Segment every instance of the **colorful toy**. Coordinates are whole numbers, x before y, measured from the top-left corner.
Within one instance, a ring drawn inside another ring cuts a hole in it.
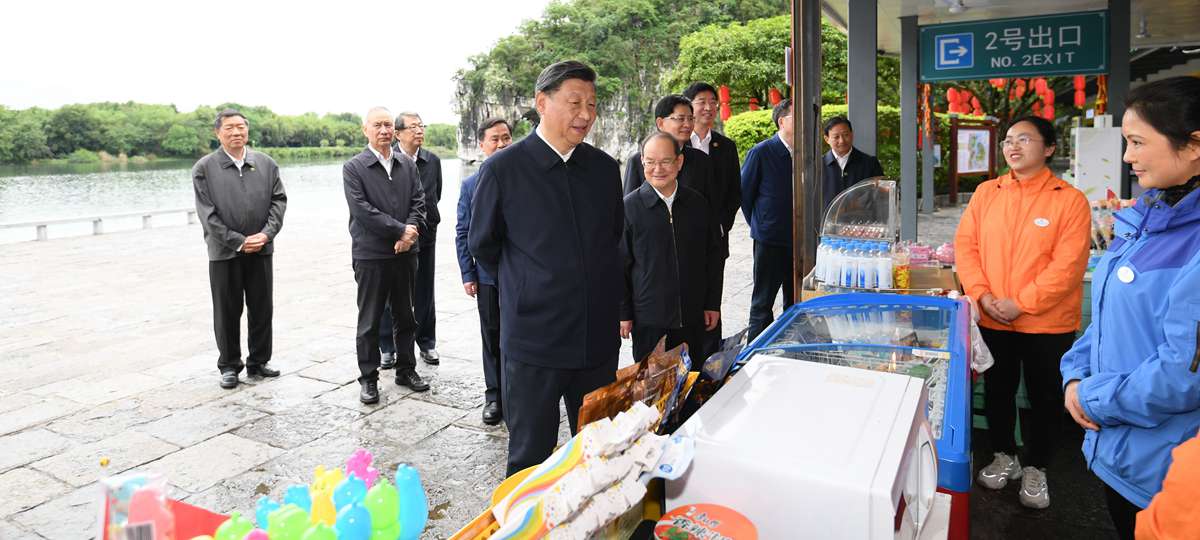
[[[356,502],[342,508],[338,513],[337,521],[334,527],[339,540],[370,540],[372,531],[370,514],[361,503]]]
[[[364,448],[358,448],[347,461],[345,469],[347,474],[353,474],[357,476],[365,482],[368,489],[374,486],[380,474],[379,470],[372,466],[373,458],[372,454]]]
[[[339,511],[349,505],[362,502],[366,496],[367,488],[365,482],[355,475],[350,473],[336,488],[333,493],[333,499],[334,505]]]
[[[256,528],[247,533],[243,540],[269,540],[269,534],[261,529]]]
[[[237,512],[233,512],[228,519],[219,526],[215,532],[214,536],[214,540],[243,540],[245,536],[254,529],[253,523],[249,520],[242,516]]]
[[[310,519],[313,524],[321,523],[332,527],[336,523],[337,511],[332,500],[332,489],[317,490],[314,488],[312,492],[312,507]]]
[[[270,513],[267,532],[269,533],[271,540],[299,540],[309,526],[309,514],[295,504],[288,504]]]
[[[323,523],[318,523],[308,528],[308,529],[301,538],[301,540],[338,540],[337,534],[332,527]]]
[[[151,487],[144,487],[133,492],[129,503],[128,522],[131,526],[152,523],[153,540],[167,540],[175,538],[175,521],[174,514],[167,508],[166,501],[159,489]]]
[[[421,483],[419,472],[408,464],[402,464],[397,467],[396,478],[396,485],[399,501],[399,520],[401,540],[416,540],[424,530],[428,517],[428,503],[425,491]]]
[[[312,500],[310,494],[309,486],[303,485],[294,485],[287,489],[283,498],[283,504],[294,504],[302,509],[306,512],[311,512],[312,508]]]
[[[399,521],[399,495],[395,487],[384,478],[368,490],[364,504],[371,516],[372,530],[371,540],[396,540],[401,535],[401,529]]]
[[[269,524],[268,518],[271,513],[281,508],[281,505],[277,502],[264,495],[258,500],[256,510],[256,518],[255,522],[258,528],[266,529]]]

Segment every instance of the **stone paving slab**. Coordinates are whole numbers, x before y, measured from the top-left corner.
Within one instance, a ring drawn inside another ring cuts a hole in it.
[[[237,403],[275,414],[285,413],[290,409],[303,404],[324,393],[337,388],[337,386],[333,384],[292,374],[273,379],[259,381],[247,390],[235,394],[223,400],[228,402]]]
[[[354,354],[345,354],[333,359],[315,364],[298,372],[300,376],[319,380],[340,386],[356,381],[360,374],[356,359]]]
[[[19,431],[34,426],[40,425],[83,408],[82,404],[55,397],[46,397],[23,407],[0,414],[0,434],[7,434]]]
[[[96,532],[100,487],[94,483],[77,489],[34,508],[16,515],[12,519],[20,526],[32,531],[49,540],[76,540],[93,538]]]
[[[313,400],[305,403],[289,410],[287,414],[265,416],[233,431],[235,435],[283,449],[292,449],[317,439],[337,429],[351,424],[362,417],[363,413],[357,410],[340,407],[325,402]]]
[[[224,479],[243,472],[279,455],[282,451],[276,448],[231,434],[226,433],[171,454],[146,466],[146,470],[163,474],[172,484],[192,493],[199,492],[210,487]]]
[[[451,408],[414,399],[410,398],[400,400],[395,404],[355,422],[345,429],[350,436],[358,436],[368,440],[399,442],[412,445],[448,426],[466,415],[467,411]]]
[[[0,448],[6,449],[0,455],[0,472],[30,463],[55,454],[69,447],[73,444],[72,440],[42,428],[37,428],[6,436],[0,438]]]
[[[69,486],[41,472],[26,468],[19,468],[0,474],[0,493],[17,495],[0,499],[0,517],[7,517],[11,515],[37,506],[70,490]]]
[[[83,486],[94,482],[103,476],[113,475],[147,463],[177,450],[179,447],[144,434],[130,431],[92,443],[76,446],[58,455],[32,463],[32,467],[49,474],[75,487]],[[101,461],[104,457],[110,461],[107,467],[101,467]]]
[[[180,447],[189,447],[216,436],[230,431],[266,416],[267,413],[228,401],[219,401],[203,406],[182,410],[150,423],[139,426],[133,430],[150,435]]]
[[[124,399],[100,405],[89,407],[48,424],[47,428],[55,432],[69,436],[81,442],[93,442],[122,434],[131,427],[150,422],[170,414],[170,410],[164,407],[146,404],[134,399]]]
[[[8,540],[14,540],[32,538],[41,538],[34,533],[24,530],[14,523],[7,521],[0,521],[0,538]]]

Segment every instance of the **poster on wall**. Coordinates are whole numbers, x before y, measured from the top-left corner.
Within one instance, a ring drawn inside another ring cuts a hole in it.
[[[957,131],[957,174],[989,173],[990,139],[990,131],[986,128],[979,129],[960,127]]]

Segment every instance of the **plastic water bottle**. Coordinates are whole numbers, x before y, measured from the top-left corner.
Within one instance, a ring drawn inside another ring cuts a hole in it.
[[[856,265],[852,250],[853,246],[849,241],[843,241],[838,251],[839,271],[839,284],[843,287],[855,287],[856,275]]]
[[[876,264],[876,273],[878,280],[878,287],[882,289],[889,289],[893,288],[893,273],[892,256],[887,242],[881,242],[877,244],[878,248],[878,254],[875,260]]]
[[[877,270],[878,266],[877,260],[879,255],[877,242],[866,242],[865,249],[866,257],[862,260],[864,277],[863,282],[865,288],[874,289],[879,286],[878,274]]]
[[[855,282],[854,286],[861,289],[867,287],[867,276],[870,263],[869,254],[867,250],[865,242],[856,242],[854,249]]]
[[[816,255],[816,263],[814,267],[814,275],[818,281],[826,282],[827,269],[829,262],[830,240],[823,237],[820,240]]]

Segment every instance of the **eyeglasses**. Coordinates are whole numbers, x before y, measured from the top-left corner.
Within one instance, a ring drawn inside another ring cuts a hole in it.
[[[674,158],[670,160],[665,160],[653,161],[643,160],[642,163],[645,170],[655,169],[660,167],[663,168],[669,167],[674,165],[675,161]]]
[[[693,116],[669,116],[665,118],[678,122],[685,123],[693,123],[696,117]]]
[[[1006,148],[1016,146],[1026,147],[1036,140],[1029,136],[1024,134],[1016,137],[1007,137],[1001,141],[1002,147]]]
[[[418,124],[407,125],[398,129],[403,130],[419,130],[424,131],[426,125],[418,123]]]

